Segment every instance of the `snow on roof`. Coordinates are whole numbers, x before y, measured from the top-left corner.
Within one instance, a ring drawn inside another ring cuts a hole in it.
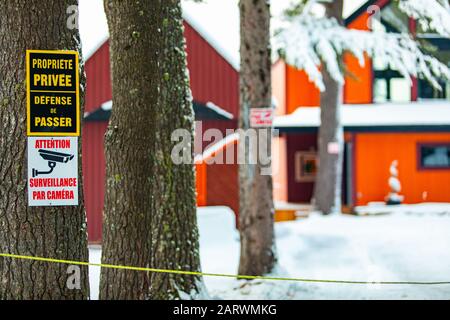
[[[207,147],[207,149],[201,154],[196,156],[194,160],[196,164],[207,160],[213,158],[220,152],[225,151],[225,150],[228,146],[236,143],[239,139],[239,134],[240,133],[236,132],[234,133],[229,135],[224,138],[211,146]]]
[[[240,62],[240,25],[239,0],[206,0],[203,2],[195,2],[191,0],[182,0],[183,11],[183,15],[186,21],[236,69],[239,70]],[[271,0],[271,16],[276,17],[281,16],[285,9],[291,6],[297,0]],[[272,31],[276,30],[278,26],[278,19],[272,19]],[[362,0],[350,0],[350,2],[360,1]]]
[[[359,8],[364,5],[367,1],[368,0],[348,0],[344,1],[343,13],[343,17],[346,18],[349,16]]]
[[[215,117],[221,117],[221,118],[230,120],[234,119],[234,115],[230,113],[212,102],[207,102],[206,105],[201,105],[200,108],[207,109],[209,109],[211,113],[215,115]],[[84,117],[86,118],[98,111],[101,110],[107,112],[108,112],[112,111],[113,103],[112,99],[108,101],[103,103],[99,108],[95,108],[93,112],[89,113],[90,112],[85,112]],[[195,106],[194,109],[195,111]]]
[[[239,71],[240,61],[239,49],[240,43],[239,37],[240,29],[238,0],[209,0],[200,3],[190,0],[182,1],[183,12],[183,16],[186,22],[192,27],[235,69]]]
[[[225,59],[238,71],[240,58],[239,55],[239,17],[238,0],[208,0],[203,3],[198,3],[191,0],[182,0],[183,18]],[[103,0],[79,0],[79,18],[80,32],[85,60],[89,59],[109,37],[107,21],[103,5]]]
[[[240,29],[238,0],[205,0],[204,2],[198,3],[191,0],[182,0],[183,12],[184,19],[230,63],[235,69],[239,69],[240,59],[239,54],[240,38],[239,27]],[[103,0],[79,0],[79,21],[81,38],[85,60],[89,59],[109,37],[107,21],[103,5]],[[272,16],[276,17],[280,16],[285,9],[290,6],[293,0],[271,0],[271,10]],[[360,5],[363,0],[349,0],[344,2],[346,12],[352,11]],[[273,28],[276,29],[276,18],[273,22]]]
[[[102,0],[79,0],[79,28],[81,38],[83,55],[85,60],[88,60],[100,47],[109,37],[109,34],[106,16],[104,9]]]
[[[424,101],[398,104],[394,103],[390,103],[367,105],[344,105],[341,110],[341,118],[344,127],[362,127],[397,126],[433,126],[450,125],[450,102],[445,100],[429,101]],[[320,124],[320,107],[300,107],[293,113],[289,115],[279,116],[275,118],[274,124],[276,128],[317,128]]]
[[[104,103],[101,105],[101,109],[105,111],[111,111],[112,109],[112,107],[113,103],[111,99],[110,101],[108,101]]]
[[[218,106],[212,102],[207,102],[205,106],[207,108],[211,110],[222,117],[230,120],[234,119],[234,118],[233,114],[229,112]]]

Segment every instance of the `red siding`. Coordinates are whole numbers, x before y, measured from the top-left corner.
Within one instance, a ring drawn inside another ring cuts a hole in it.
[[[102,229],[102,216],[104,199],[105,159],[103,147],[104,136],[107,126],[107,122],[85,122],[83,128],[82,146],[83,158],[84,187],[85,203],[88,221],[88,228],[89,240],[92,242],[100,242]]]
[[[194,100],[200,103],[212,102],[231,113],[238,119],[239,91],[239,74],[228,62],[189,25],[185,22],[185,34],[187,43],[188,67],[190,72],[191,84]],[[107,126],[107,122],[84,122],[83,135],[83,160],[85,200],[88,219],[89,242],[101,242],[102,220],[102,213],[104,201],[105,165],[103,139]],[[112,99],[111,78],[109,63],[109,43],[105,42],[94,55],[92,55],[86,63],[87,86],[85,108],[86,113],[94,111],[103,103]],[[236,121],[204,121],[203,130],[210,128],[217,128],[224,132],[226,128],[236,128]]]
[[[212,155],[196,163],[197,177],[197,202],[198,206],[226,206],[234,211],[236,219],[236,227],[238,227],[239,207],[239,191],[237,155],[238,155],[238,140],[234,140],[224,146]],[[226,160],[231,154],[234,158],[234,164],[226,164]],[[212,163],[213,160],[219,163]]]
[[[236,221],[236,226],[238,225],[239,209],[238,164],[215,164],[207,166],[207,172],[206,176],[207,182],[207,199],[206,204],[209,206],[227,206],[235,213]],[[236,149],[236,145],[232,147]]]
[[[196,131],[196,136],[195,140],[196,154],[201,154],[208,147],[215,143],[219,142],[223,138],[228,135],[227,133],[227,129],[231,129],[233,130],[237,129],[237,121],[210,120],[201,122],[201,128],[197,122]],[[202,138],[203,133],[209,129],[218,129],[222,134],[222,138],[216,141],[213,138],[212,141],[207,141]]]
[[[195,101],[202,103],[212,102],[231,113],[237,118],[239,107],[239,75],[237,71],[207,42],[189,24],[185,23],[185,35],[187,43],[187,52],[188,68],[190,72],[191,88]],[[109,42],[107,41],[87,60],[85,69],[88,78],[86,98],[85,112],[92,112],[103,103],[112,99],[111,76],[109,65]]]
[[[293,134],[287,136],[287,149],[288,177],[288,201],[296,203],[309,203],[313,195],[314,187],[314,183],[310,182],[295,182],[295,153],[298,151],[306,151],[317,150],[317,135],[312,133],[313,134]]]
[[[112,100],[111,74],[109,64],[109,43],[105,42],[88,60],[85,65],[85,70],[87,77],[87,83],[85,107],[85,112],[90,112],[94,111],[103,103]]]
[[[185,23],[185,35],[187,43],[187,57],[191,78],[191,87],[194,98],[197,102],[203,103],[212,102],[224,109],[230,112],[237,117],[239,108],[239,73],[206,41],[189,24]]]

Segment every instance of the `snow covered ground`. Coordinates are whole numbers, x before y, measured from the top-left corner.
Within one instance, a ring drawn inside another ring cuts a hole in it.
[[[371,207],[359,208],[360,212],[373,215],[367,216],[348,216],[342,215],[327,217],[312,214],[311,218],[276,224],[276,231],[279,260],[279,267],[274,275],[301,278],[374,281],[450,281],[450,204],[424,204],[411,206],[387,207],[379,205]],[[413,285],[371,285],[302,283],[267,281],[255,281],[249,282],[227,279],[206,277],[205,282],[211,297],[218,299],[450,299],[450,285],[427,286]],[[202,266],[204,272],[236,274],[239,256],[238,234],[234,228],[234,214],[227,208],[200,208],[198,214],[199,218]],[[97,297],[99,268],[92,267],[90,271],[93,300]],[[100,262],[100,248],[91,248],[90,253],[91,262]]]

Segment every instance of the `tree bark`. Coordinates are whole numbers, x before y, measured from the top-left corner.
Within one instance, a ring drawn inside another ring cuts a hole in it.
[[[329,214],[336,213],[341,211],[342,175],[343,169],[344,137],[340,114],[343,85],[334,80],[324,66],[322,73],[326,90],[321,93],[321,125],[319,129],[318,142],[318,173],[315,185],[314,198],[313,202],[316,210],[324,214]],[[336,0],[326,6],[326,10],[328,18],[334,18],[341,24],[343,23],[342,16],[343,4],[343,0]],[[339,147],[335,152],[329,150],[330,144],[335,144]]]
[[[239,171],[240,191],[240,210],[239,225],[241,241],[241,251],[239,273],[245,275],[262,275],[271,272],[276,262],[276,258],[274,238],[274,213],[272,175],[261,174],[263,169],[267,169],[258,157],[256,164],[249,162],[249,156],[248,141],[241,136],[239,147],[240,153],[245,155],[246,163],[240,165]],[[270,16],[270,4],[265,0],[240,0],[241,28],[241,109],[240,128],[244,130],[250,129],[250,121],[249,116],[251,108],[268,108],[272,107],[271,84]],[[258,142],[254,144],[253,148],[260,146],[260,142],[265,138],[267,155],[271,156],[271,128],[260,128],[255,130],[259,135]],[[259,150],[264,152],[265,147]]]
[[[163,42],[158,79],[162,81],[156,122],[158,126],[154,129],[158,134],[155,141],[155,153],[153,177],[153,182],[152,249],[152,259],[151,264],[154,268],[193,271],[197,272],[201,271],[199,252],[199,236],[197,224],[196,205],[195,167],[192,163],[174,164],[170,154],[177,143],[170,138],[175,130],[185,130],[194,140],[194,116],[185,49],[185,42],[181,4],[180,0],[161,0],[162,6],[160,14],[163,20],[162,29]],[[153,273],[151,279],[151,299],[191,299],[207,297],[201,277],[158,273]],[[193,141],[187,148],[191,159],[194,157],[194,145]]]
[[[157,101],[159,83],[157,79],[158,73],[158,61],[157,50],[152,46],[157,46],[159,41],[156,30],[161,22],[156,2],[149,0],[137,2],[130,0],[121,1],[105,0],[105,7],[110,33],[110,46],[112,75],[113,105],[109,126],[105,138],[106,168],[106,186],[103,231],[102,263],[142,267],[149,267],[151,248],[151,224],[150,226],[152,179],[152,149],[154,141],[154,117]],[[100,299],[147,299],[149,295],[149,274],[142,272],[108,269],[103,268],[101,272]]]
[[[27,174],[26,97],[26,82],[25,54],[27,49],[58,50],[78,50],[81,57],[79,31],[67,28],[67,8],[75,2],[68,0],[41,1],[35,0],[18,0],[14,1],[0,0],[0,47],[2,51],[0,65],[0,248],[0,252],[5,253],[79,261],[88,261],[88,256],[85,208],[84,210],[81,164],[81,148],[79,144],[79,206],[67,207],[28,207],[27,192]],[[67,287],[68,273],[68,265],[61,264],[0,258],[0,299],[23,299],[27,300],[42,299],[89,299],[88,267],[80,267],[81,283],[81,290],[72,290]],[[80,90],[83,99],[84,77]]]
[[[193,135],[193,111],[186,66],[180,0],[147,0],[138,2],[130,0],[106,0],[105,5],[111,37],[110,41],[113,84],[113,110],[105,141],[106,147],[107,178],[106,186],[103,255],[103,263],[156,268],[200,271],[196,217],[195,174],[193,164],[176,165],[172,162],[171,153],[175,142],[170,141],[174,129],[186,129]],[[199,278],[195,277],[106,269],[102,269],[100,299],[172,299],[183,298],[182,292],[190,293],[199,291],[197,285]]]

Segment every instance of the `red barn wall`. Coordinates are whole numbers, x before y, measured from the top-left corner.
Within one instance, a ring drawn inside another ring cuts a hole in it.
[[[207,41],[202,38],[200,34],[189,25],[185,23],[186,50],[187,54],[188,68],[190,72],[190,76],[191,88],[195,101],[205,104],[208,102],[212,102],[231,113],[237,118],[239,110],[239,74]],[[109,43],[107,40],[86,62],[85,69],[87,76],[87,86],[85,108],[85,112],[92,112],[103,103],[112,99],[111,73],[109,66]]]
[[[212,164],[206,165],[207,175],[206,173],[207,194],[206,199],[207,197],[206,206],[226,206],[232,209],[236,216],[236,224],[238,220],[239,210],[239,184],[238,180],[237,147],[237,142],[232,144],[227,145],[227,147],[216,154],[215,159],[222,159],[224,163]],[[233,152],[229,154],[234,155],[234,164],[226,164],[226,156],[227,152]]]
[[[191,77],[191,87],[194,98],[197,102],[202,103],[212,102],[231,113],[237,118],[239,107],[239,74],[208,42],[203,39],[199,33],[188,24],[184,22],[185,28],[185,34],[187,45],[187,53],[188,67]]]
[[[104,136],[107,126],[107,122],[84,122],[83,128],[82,145],[83,158],[82,159],[84,186],[85,205],[88,219],[88,233],[90,242],[100,242],[102,229],[104,195],[105,187],[104,183],[105,177],[105,158],[103,146]]]
[[[91,113],[97,109],[103,103],[112,100],[111,72],[109,66],[110,53],[109,50],[109,43],[105,42],[85,63],[85,71],[87,78],[87,84],[85,102],[85,112]]]
[[[216,151],[201,160],[196,160],[196,170],[197,206],[226,206],[232,209],[236,216],[236,224],[237,226],[239,211],[239,189],[237,155],[238,157],[238,140],[234,140],[223,145]],[[234,163],[227,164],[228,159],[233,159]],[[222,144],[224,141],[217,142]]]
[[[239,76],[237,71],[208,43],[189,24],[185,23],[185,35],[187,43],[187,52],[188,68],[190,72],[191,87],[195,101],[202,103],[212,102],[234,115],[235,119],[238,119],[239,93]],[[83,128],[83,150],[84,190],[88,222],[89,238],[90,242],[101,242],[102,214],[104,201],[105,167],[103,138],[107,127],[107,121],[103,122],[85,122]],[[96,110],[104,103],[112,99],[112,92],[109,56],[109,43],[105,42],[86,62],[85,69],[87,77],[85,112],[89,113]],[[210,128],[217,128],[224,132],[228,128],[236,128],[236,121],[208,121],[203,121],[203,130]],[[210,143],[204,143],[205,147]]]
[[[215,164],[207,166],[207,199],[206,206],[226,206],[233,210],[236,216],[236,221],[238,221],[239,210],[238,169],[238,164]]]
[[[233,130],[237,129],[237,120],[226,121],[228,120],[205,120],[203,121],[198,121],[196,124],[196,131],[195,144],[196,142],[195,150],[195,154],[201,154],[208,147],[218,142],[224,138],[227,134],[227,130]],[[206,141],[203,137],[203,133],[209,129],[217,129],[221,131],[222,136],[220,140],[215,141],[214,138],[210,141]]]

